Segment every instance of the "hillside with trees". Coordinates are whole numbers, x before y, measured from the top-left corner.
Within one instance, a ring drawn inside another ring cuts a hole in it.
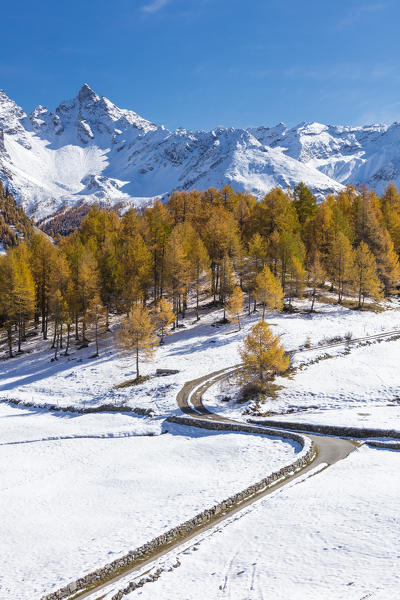
[[[0,180],[0,244],[5,249],[13,247],[17,245],[21,239],[29,240],[33,233],[33,223],[27,216],[21,206],[16,204],[15,200],[12,195],[8,193]]]
[[[135,315],[146,323],[150,340],[157,331],[162,338],[168,325],[177,326],[191,302],[199,319],[200,298],[226,308],[226,314],[240,326],[240,314],[244,309],[250,313],[258,305],[264,310],[294,310],[293,299],[307,294],[310,298],[310,310],[314,310],[315,300],[326,290],[335,294],[338,303],[346,303],[353,308],[363,309],[367,298],[375,301],[396,292],[399,279],[400,227],[400,196],[394,185],[389,185],[382,197],[367,189],[359,191],[352,187],[326,198],[319,205],[309,189],[300,182],[293,191],[274,188],[259,202],[250,194],[236,193],[229,187],[189,192],[174,192],[166,203],[157,202],[141,211],[130,209],[123,216],[94,206],[77,229],[65,237],[57,236],[54,243],[43,233],[31,233],[30,225],[2,187],[0,197],[1,207],[16,220],[20,216],[19,228],[30,235],[15,248],[10,242],[8,253],[0,258],[0,306],[1,324],[6,333],[9,354],[22,350],[28,326],[32,324],[46,340],[51,333],[52,347],[67,350],[72,339],[83,345],[88,344],[87,329],[93,327],[107,330],[110,314],[122,314],[131,320],[125,331],[135,331]],[[124,346],[135,348],[139,355],[140,343],[125,336]]]

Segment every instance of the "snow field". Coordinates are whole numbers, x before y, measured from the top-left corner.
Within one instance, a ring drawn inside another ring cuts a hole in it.
[[[294,460],[294,456],[300,449],[299,444],[259,435],[213,432],[167,423],[163,425],[163,435],[149,436],[143,433],[145,429],[138,419],[122,415],[53,416],[40,411],[36,416],[26,410],[3,405],[0,415],[3,431],[7,425],[8,435],[2,437],[0,448],[1,489],[0,494],[0,599],[37,600],[42,596],[111,561],[241,489]],[[56,420],[69,422],[69,435],[77,435],[75,439],[33,442],[41,431],[44,438],[50,431],[62,435],[66,428]],[[110,438],[84,439],[78,437],[87,433],[115,436]],[[137,437],[114,437],[124,429]],[[161,426],[158,420],[148,431],[154,433]]]
[[[167,559],[172,565],[179,560],[180,565],[163,573],[159,579],[128,595],[126,600],[146,600],[174,598],[178,600],[196,600],[200,597],[210,600],[256,600],[271,598],[275,600],[320,600],[325,597],[334,600],[360,600],[368,598],[387,600],[397,598],[400,587],[398,564],[400,553],[398,509],[400,452],[372,450],[362,447],[346,459],[302,481],[290,484],[254,504],[204,535],[183,552],[171,552]]]
[[[102,340],[99,359],[88,359],[93,352],[92,347],[80,350],[71,349],[71,357],[60,357],[59,362],[51,363],[50,343],[37,340],[30,342],[32,352],[0,363],[0,399],[15,399],[42,405],[77,406],[94,407],[105,403],[122,404],[133,407],[150,408],[160,415],[177,413],[176,393],[185,382],[240,362],[238,350],[239,344],[250,328],[260,317],[260,312],[242,318],[242,331],[238,332],[235,325],[213,326],[222,315],[222,311],[215,310],[203,315],[200,322],[193,323],[194,316],[189,312],[183,323],[185,327],[166,337],[164,345],[158,348],[151,363],[142,364],[142,374],[154,374],[157,368],[178,369],[178,374],[165,377],[152,377],[142,385],[120,389],[112,389],[115,384],[135,377],[133,357],[114,348],[112,335]],[[352,332],[354,338],[400,328],[400,313],[398,309],[377,313],[352,311],[342,307],[327,305],[317,305],[319,312],[315,314],[277,314],[267,315],[267,320],[275,332],[281,334],[282,342],[287,350],[295,349],[303,345],[309,335],[313,346],[324,339]],[[324,383],[326,369],[330,369],[331,396],[327,395],[327,403],[340,403],[341,408],[353,400],[343,388],[338,399],[335,395],[335,359],[318,363],[314,368],[321,374],[315,379],[320,382],[318,393]],[[309,368],[297,373],[293,381],[283,378],[282,383],[292,396],[285,399],[285,403],[294,401],[296,381],[305,381],[296,401],[302,402],[308,384],[315,385],[314,379],[308,379]],[[363,360],[368,360],[368,353],[373,358],[378,351],[386,365],[385,351],[392,356],[392,346],[398,342],[383,342],[364,349]],[[393,372],[383,397],[385,401],[397,394]],[[357,350],[353,349],[351,353],[343,358],[340,369],[347,363],[351,369]],[[373,373],[369,373],[362,397],[366,396],[368,386],[373,384]],[[335,354],[343,351],[341,347],[316,352]],[[313,352],[298,356],[308,361],[313,358]],[[305,398],[304,403],[316,404],[317,396],[312,401]],[[308,303],[302,302],[299,306],[308,307]]]
[[[298,368],[291,377],[277,377],[275,383],[281,386],[276,398],[268,400],[261,407],[265,413],[292,411],[284,417],[289,421],[296,421],[347,426],[400,429],[400,389],[398,377],[398,366],[400,359],[400,340],[384,339],[360,343],[369,345],[350,345],[348,349],[343,346],[296,353],[292,364]],[[307,336],[304,328],[306,324],[313,347],[322,340],[345,335],[347,331],[352,332],[354,338],[399,329],[399,312],[395,310],[379,313],[359,313],[343,309],[338,311],[341,316],[342,323],[337,323],[337,310],[324,308],[324,314],[309,317],[296,315],[292,321],[276,316],[271,316],[270,323],[276,323],[274,330],[283,330],[282,339],[286,348],[295,348],[296,341],[302,345]],[[210,410],[233,418],[244,419],[247,405],[236,403],[238,389],[233,379],[231,383],[223,381],[209,388],[203,398],[205,406]],[[271,414],[270,418],[282,419],[282,414],[275,416]],[[230,403],[221,400],[225,397],[231,397]]]

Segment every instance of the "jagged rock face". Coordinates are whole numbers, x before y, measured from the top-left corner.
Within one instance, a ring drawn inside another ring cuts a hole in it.
[[[238,191],[249,191],[260,197],[276,185],[286,188],[303,180],[318,196],[339,190],[348,183],[373,187],[380,193],[390,180],[400,185],[400,124],[357,127],[329,126],[317,123],[303,123],[290,129],[281,123],[273,128],[261,127],[245,129],[218,128],[209,132],[180,129],[172,132],[141,117],[132,111],[120,109],[85,84],[74,99],[62,102],[53,113],[40,105],[28,115],[0,90],[0,177],[32,217],[40,219],[81,202],[100,202],[111,205],[140,205],[157,196],[163,196],[175,189],[204,189],[210,186],[219,187],[228,184]]]

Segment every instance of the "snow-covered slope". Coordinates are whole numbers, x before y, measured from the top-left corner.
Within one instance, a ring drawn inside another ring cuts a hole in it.
[[[285,188],[303,180],[317,195],[339,190],[347,183],[368,185],[381,192],[390,180],[400,185],[400,124],[353,127],[328,126],[317,123],[303,123],[290,129],[281,124],[271,128],[262,127],[245,129],[218,128],[208,132],[179,129],[173,132],[146,120],[132,111],[120,109],[104,97],[100,97],[85,83],[75,99],[62,102],[53,113],[40,105],[28,115],[0,90],[0,178],[23,204],[26,212],[38,220],[56,212],[62,207],[71,207],[81,201],[140,205],[152,198],[170,193],[174,189],[204,189],[210,186],[220,187],[227,184],[240,191],[249,191],[260,197],[277,184]]]

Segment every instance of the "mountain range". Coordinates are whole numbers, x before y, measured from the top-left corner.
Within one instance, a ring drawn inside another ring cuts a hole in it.
[[[144,119],[133,111],[118,108],[106,98],[99,96],[85,83],[75,98],[61,103],[53,112],[41,105],[28,114],[0,90],[0,179],[32,218],[38,221],[81,203],[99,203],[103,205],[140,206],[157,197],[164,197],[176,189],[205,189],[211,186],[219,188],[227,184],[239,191],[247,191],[261,197],[274,186],[292,187],[301,180],[319,197],[342,189],[346,184],[365,185],[381,192],[391,180],[400,188],[400,123],[385,125],[376,124],[359,127],[326,125],[318,123],[302,123],[290,129],[281,123],[273,127],[228,128],[219,127],[210,131],[178,129],[173,131]]]

